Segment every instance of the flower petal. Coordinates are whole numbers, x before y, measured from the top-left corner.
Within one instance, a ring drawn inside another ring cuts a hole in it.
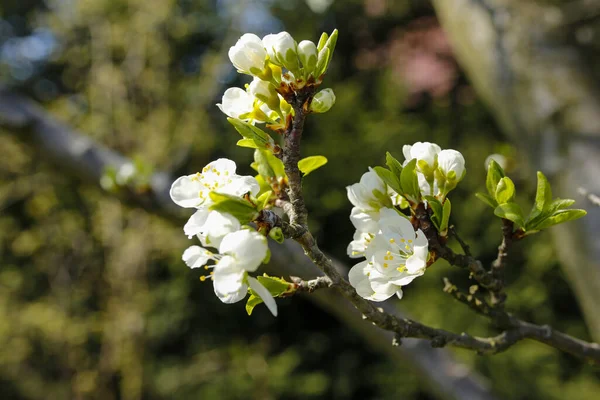
[[[174,181],[171,187],[170,192],[171,199],[179,206],[187,208],[191,208],[199,206],[204,200],[199,197],[199,193],[204,190],[204,188],[199,181],[197,173],[192,175],[183,176]]]
[[[349,279],[350,283],[356,290],[359,295],[364,298],[368,298],[373,295],[373,291],[370,284],[369,280],[370,268],[366,260],[359,263],[352,267],[349,272]]]
[[[245,229],[227,234],[223,239],[219,247],[219,253],[233,256],[238,264],[247,271],[255,271],[260,265],[267,255],[268,245],[265,237],[255,231]]]
[[[236,260],[227,256],[222,258],[214,268],[213,281],[215,293],[223,303],[234,303],[239,301],[246,297],[248,287],[245,280],[247,274],[236,262]]]
[[[252,277],[248,277],[248,281],[250,288],[256,292],[261,298],[271,313],[276,317],[278,313],[277,309],[277,305],[274,298],[268,290],[256,279]]]
[[[206,264],[208,260],[213,259],[212,253],[199,246],[195,245],[187,248],[184,252],[182,256],[182,260],[191,268],[197,268],[201,267]]]
[[[188,221],[184,226],[184,233],[191,239],[195,235],[201,233],[205,224],[207,219],[210,212],[207,207],[201,207],[190,217]],[[207,245],[204,242],[203,245]]]

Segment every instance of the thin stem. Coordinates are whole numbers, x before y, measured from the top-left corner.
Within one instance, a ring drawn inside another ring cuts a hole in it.
[[[307,88],[311,91],[301,91],[286,99],[293,107],[295,115],[290,127],[284,134],[283,162],[289,182],[288,195],[291,206],[288,214],[290,222],[285,222],[276,216],[267,215],[267,219],[280,226],[286,237],[295,239],[302,247],[305,253],[321,270],[330,280],[331,284],[359,310],[368,321],[381,328],[396,333],[397,338],[411,337],[431,340],[433,347],[441,347],[451,345],[476,351],[481,354],[494,354],[505,350],[524,338],[536,340],[594,363],[600,364],[600,345],[593,343],[588,343],[550,329],[521,321],[502,311],[489,307],[490,316],[497,325],[506,329],[496,337],[482,338],[463,333],[457,334],[441,329],[433,328],[407,318],[399,318],[385,312],[357,294],[354,288],[336,269],[332,263],[319,248],[307,225],[307,212],[302,194],[301,175],[298,165],[300,158],[300,144],[306,111],[315,89]],[[480,262],[469,255],[457,255],[440,241],[427,211],[421,203],[416,213],[421,228],[430,241],[430,247],[436,256],[447,259],[450,263],[464,267],[470,270],[481,285],[492,291],[502,288],[502,283],[484,269]]]
[[[496,289],[491,292],[491,300],[492,306],[503,309],[506,298],[506,293],[504,292],[505,280],[505,268],[509,250],[513,241],[513,235],[514,223],[506,219],[502,219],[502,228],[503,238],[501,243],[498,248],[498,254],[496,259],[492,264],[491,274],[493,278],[498,284]]]

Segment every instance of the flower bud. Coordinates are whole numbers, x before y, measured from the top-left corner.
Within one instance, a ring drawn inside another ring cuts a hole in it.
[[[298,44],[298,55],[304,69],[305,76],[307,76],[314,71],[315,67],[316,67],[318,54],[316,45],[312,41],[304,40]]]
[[[226,90],[222,98],[222,103],[217,105],[221,111],[230,117],[239,119],[241,116],[252,112],[254,100],[252,96],[242,89],[234,87]]]
[[[315,95],[311,103],[310,110],[315,113],[322,113],[326,112],[334,105],[336,98],[334,93],[332,89],[327,88],[322,90]]]
[[[230,59],[233,64],[240,72],[252,75],[261,73],[265,66],[267,53],[260,38],[256,35],[247,33],[240,37],[236,44],[230,48],[228,54]]]
[[[437,144],[426,142],[417,142],[413,145],[407,145],[403,146],[403,154],[406,160],[403,165],[405,165],[411,160],[415,158],[417,159],[417,165],[420,166],[424,162],[430,167],[428,168],[433,168],[435,164],[436,158],[441,149]]]
[[[450,149],[439,151],[438,158],[438,167],[440,171],[444,176],[447,180],[452,182],[457,183],[462,179],[466,171],[465,168],[465,160],[463,156],[460,152]]]
[[[279,99],[278,95],[273,86],[268,82],[255,77],[253,81],[249,84],[248,90],[251,95],[257,98],[261,101],[265,103],[272,109],[277,109],[279,105]]]
[[[270,61],[277,65],[282,66],[291,71],[297,70],[299,67],[297,47],[296,43],[291,35],[285,31],[277,34],[272,34],[266,35],[263,39],[263,44],[270,59]]]

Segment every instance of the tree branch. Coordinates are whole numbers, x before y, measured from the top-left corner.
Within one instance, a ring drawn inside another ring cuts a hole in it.
[[[85,181],[98,185],[102,176],[108,167],[119,169],[131,161],[119,154],[95,142],[55,119],[35,103],[24,97],[0,88],[0,127],[17,136],[25,139],[35,147],[47,158],[59,165],[64,171]],[[495,400],[489,389],[483,382],[483,378],[456,361],[450,353],[433,349],[419,341],[406,340],[400,351],[392,350],[391,345],[393,334],[377,329],[361,320],[356,309],[334,291],[319,290],[306,298],[332,314],[351,327],[372,346],[378,349],[398,363],[406,363],[406,357],[429,382],[428,388],[434,391],[442,398],[458,400],[467,399]],[[185,214],[170,200],[169,189],[173,179],[165,173],[155,173],[152,177],[149,190],[143,193],[132,191],[121,196],[126,202],[173,220],[184,220]],[[298,275],[308,280],[321,272],[288,241],[282,245],[272,247],[272,262],[266,267],[271,275]],[[403,318],[395,306],[385,302],[380,305],[388,314]],[[337,261],[332,263],[338,271],[347,271],[346,267]],[[289,202],[277,203],[285,209]]]
[[[284,135],[283,163],[290,183],[288,193],[292,206],[289,226],[282,230],[289,233],[302,247],[305,253],[331,281],[331,284],[361,312],[365,318],[380,328],[394,332],[398,338],[412,338],[429,339],[433,347],[443,347],[447,345],[473,350],[480,354],[495,354],[506,350],[519,341],[526,338],[533,339],[569,353],[584,360],[600,365],[600,345],[593,343],[589,343],[549,329],[519,320],[500,310],[494,310],[494,322],[507,330],[494,337],[485,338],[477,337],[464,333],[458,334],[441,329],[433,328],[407,318],[398,318],[385,312],[360,296],[350,284],[335,268],[332,263],[319,248],[307,225],[307,212],[303,198],[300,172],[296,163],[300,160],[300,141],[306,115],[305,111],[313,93],[301,91],[290,102],[295,112],[295,116],[292,125]],[[434,253],[454,264],[468,268],[481,280],[480,284],[494,293],[502,292],[503,282],[484,269],[480,262],[467,255],[457,255],[440,241],[436,230],[431,222],[429,213],[421,202],[416,211],[416,216],[421,227],[428,239]],[[503,267],[504,252],[500,259]],[[285,226],[285,222],[280,223]]]

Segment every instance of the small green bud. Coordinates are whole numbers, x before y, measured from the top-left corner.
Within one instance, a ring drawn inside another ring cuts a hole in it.
[[[322,90],[315,95],[311,103],[310,110],[315,113],[323,113],[329,111],[331,107],[335,104],[336,97],[332,89],[327,88]]]

